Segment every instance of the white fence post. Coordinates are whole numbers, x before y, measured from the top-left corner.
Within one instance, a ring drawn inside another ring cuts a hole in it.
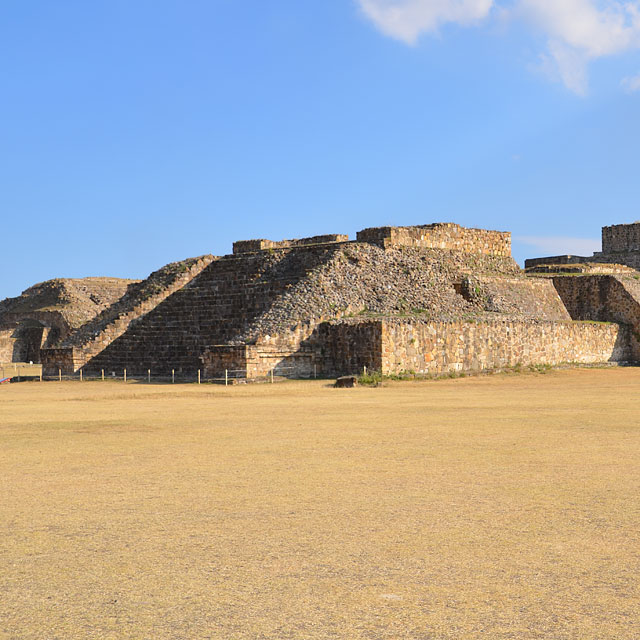
[[[228,386],[228,371],[229,370],[225,369],[225,386]]]
[[[198,371],[198,384],[201,384],[201,372],[199,368]]]
[[[125,367],[124,372],[124,377],[123,379],[125,384],[127,380],[127,370]]]
[[[148,383],[150,383],[151,375],[150,369],[148,369]]]
[[[175,382],[175,371],[176,370],[172,369],[172,384],[176,383]]]

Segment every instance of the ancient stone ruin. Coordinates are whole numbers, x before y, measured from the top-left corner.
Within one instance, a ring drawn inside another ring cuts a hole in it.
[[[406,372],[437,374],[535,364],[623,362],[640,360],[640,235],[640,224],[603,228],[603,252],[588,258],[561,256],[529,260],[524,271],[512,260],[510,233],[464,228],[450,222],[419,226],[371,228],[358,232],[355,242],[337,234],[277,242],[263,239],[234,242],[232,254],[220,257],[205,256],[167,265],[142,281],[103,278],[49,281],[27,289],[21,296],[0,302],[0,362],[25,361],[42,362],[45,375],[128,371],[130,375],[194,374],[201,370],[204,379],[222,377],[226,371],[239,372],[249,380],[271,374],[299,377],[350,375],[368,369],[386,374]]]

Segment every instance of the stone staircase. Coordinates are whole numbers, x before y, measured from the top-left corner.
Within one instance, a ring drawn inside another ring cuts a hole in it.
[[[185,286],[203,271],[215,259],[211,254],[179,262],[171,263],[154,272],[144,280],[130,285],[123,296],[97,316],[80,327],[59,344],[52,348],[42,350],[41,354],[45,375],[54,375],[60,370],[66,374],[74,373],[126,332],[130,326],[150,312],[171,295]]]
[[[126,331],[85,364],[87,371],[112,370],[126,368],[131,375],[144,374],[149,369],[156,374],[169,374],[172,370],[194,374],[201,366],[200,356],[208,345],[232,343],[236,339],[288,289],[305,277],[307,273],[328,261],[337,249],[327,244],[302,250],[281,250],[226,256],[213,261],[185,286],[177,290],[136,322],[131,324]]]

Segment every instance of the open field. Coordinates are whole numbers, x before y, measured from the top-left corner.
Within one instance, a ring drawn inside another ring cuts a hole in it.
[[[49,639],[319,638],[504,639],[638,639],[640,631],[640,368],[579,370],[418,383],[394,383],[382,388],[330,389],[324,381],[231,387],[62,382],[13,384],[0,387],[0,639]]]

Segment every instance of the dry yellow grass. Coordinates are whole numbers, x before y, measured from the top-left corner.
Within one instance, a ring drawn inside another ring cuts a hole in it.
[[[334,390],[319,382],[227,388],[191,385],[160,386],[114,383],[29,383],[0,387],[0,639],[35,639],[295,638],[530,639],[640,638],[640,369],[580,370],[423,383],[396,383],[377,389]]]

